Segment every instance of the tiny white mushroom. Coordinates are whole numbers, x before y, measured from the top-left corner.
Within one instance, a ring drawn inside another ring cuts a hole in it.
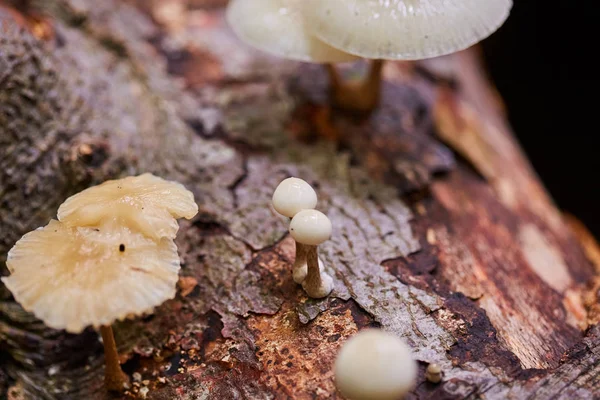
[[[428,381],[432,383],[437,383],[441,382],[442,378],[442,370],[439,364],[434,363],[430,363],[432,364],[429,364],[426,370],[425,376]]]
[[[324,43],[310,33],[310,21],[305,18],[302,7],[305,0],[231,0],[228,5],[226,15],[228,23],[239,38],[256,48],[274,55],[295,60],[319,63],[325,62],[334,63],[351,61],[356,59],[357,57],[336,49]]]
[[[317,195],[312,186],[302,179],[291,177],[284,180],[279,184],[274,192],[272,199],[272,203],[275,210],[282,215],[292,218],[300,211],[306,209],[313,209],[317,203]]]
[[[410,348],[398,337],[390,333],[377,329],[368,329],[358,333],[344,344],[337,356],[334,368],[336,386],[340,392],[350,400],[397,400],[406,395],[414,386],[417,374],[417,366],[412,357]]]
[[[274,192],[272,199],[272,203],[275,210],[282,215],[292,218],[300,211],[306,209],[313,209],[317,203],[317,195],[312,186],[305,181],[299,178],[292,177],[284,180],[280,183]],[[302,283],[306,277],[307,273],[306,252],[303,245],[296,241],[296,254],[293,269],[293,278],[296,283]]]
[[[302,285],[307,294],[313,298],[320,298],[328,296],[333,288],[333,280],[329,275],[321,271],[317,250],[317,246],[330,238],[332,231],[332,226],[328,217],[324,214],[316,210],[302,210],[295,215],[290,224],[290,233],[297,242],[303,244],[306,252],[307,264],[307,275]]]

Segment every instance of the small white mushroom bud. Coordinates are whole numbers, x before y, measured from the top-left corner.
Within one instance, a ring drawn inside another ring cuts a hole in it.
[[[272,199],[272,203],[275,210],[279,213],[292,219],[296,214],[302,210],[315,208],[317,201],[317,195],[312,186],[302,179],[292,177],[284,180],[279,184],[274,192]]]
[[[317,195],[312,186],[302,179],[292,177],[284,180],[279,184],[274,193],[272,199],[272,203],[275,210],[282,215],[292,218],[300,211],[306,209],[313,209],[317,203]],[[302,283],[305,279],[307,274],[306,253],[303,245],[296,241],[296,252],[295,261],[293,267],[293,278],[296,283]]]
[[[316,210],[302,210],[294,216],[290,224],[290,233],[295,240],[303,245],[306,252],[307,266],[307,274],[306,278],[302,284],[304,289],[309,296],[315,298],[327,297],[333,288],[333,281],[331,277],[324,272],[321,272],[317,250],[317,246],[330,238],[332,231],[332,226],[328,217],[324,214]]]
[[[357,334],[345,343],[338,354],[334,368],[336,386],[341,393],[350,400],[397,400],[406,395],[414,386],[417,374],[417,366],[411,355],[411,350],[401,339],[390,333],[377,329],[367,329]]]
[[[432,383],[439,383],[442,379],[442,370],[439,364],[434,363],[430,363],[432,364],[429,364],[426,370],[425,376],[428,381]]]

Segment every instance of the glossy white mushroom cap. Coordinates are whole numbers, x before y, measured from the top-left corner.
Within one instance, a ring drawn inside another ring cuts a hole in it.
[[[340,50],[366,58],[377,59],[424,59],[452,53],[466,48],[487,37],[502,25],[508,16],[512,5],[512,0],[355,0],[351,1],[305,0],[305,7],[311,30],[322,41]]]
[[[336,385],[339,391],[350,400],[399,400],[414,387],[417,374],[417,366],[412,357],[410,348],[398,337],[390,333],[377,329],[368,329],[360,332],[346,342],[338,354],[334,368]]]
[[[304,0],[230,0],[227,10],[227,21],[237,36],[245,42],[261,50],[277,56],[295,60],[322,63],[331,63],[354,61],[357,57],[333,48],[314,37],[309,30],[301,9]]]
[[[296,241],[306,245],[318,245],[324,242],[330,238],[332,233],[332,225],[328,217],[319,211],[315,210],[302,210],[295,215],[291,221],[289,231],[291,235]]]
[[[192,193],[179,183],[166,180],[148,173],[137,176],[132,176],[116,180],[110,180],[85,190],[68,198],[58,209],[58,219],[69,226],[96,226],[111,221],[158,240],[163,237],[175,238],[179,227],[176,219],[183,217],[190,219],[197,213],[198,209]]]
[[[50,327],[78,333],[88,326],[110,325],[113,321],[148,312],[165,301],[175,296],[180,264],[176,246],[171,239],[163,238],[157,242],[123,226],[69,227],[58,221],[52,220],[48,225],[24,235],[8,253],[7,265],[10,275],[1,279],[20,304]]]
[[[299,211],[306,209],[313,209],[317,203],[317,195],[313,188],[305,181],[298,178],[293,177],[283,180],[277,187],[272,197],[272,203],[275,210],[279,213],[292,219]]]

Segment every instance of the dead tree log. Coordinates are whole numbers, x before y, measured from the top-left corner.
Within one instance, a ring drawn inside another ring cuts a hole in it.
[[[486,81],[474,51],[414,64],[387,63],[382,105],[372,116],[360,119],[328,108],[326,98],[326,76],[319,66],[301,65],[266,56],[241,44],[223,22],[223,1],[36,0],[3,4],[0,11],[0,252],[2,257],[22,234],[48,222],[66,197],[90,185],[121,175],[151,172],[179,181],[195,192],[201,212],[193,222],[183,224],[177,240],[183,265],[178,296],[147,318],[121,323],[115,328],[126,372],[133,376],[134,386],[127,396],[157,399],[337,399],[331,368],[336,352],[348,337],[365,326],[380,326],[405,338],[420,363],[419,382],[411,397],[417,399],[483,398],[488,399],[593,399],[600,393],[599,258],[595,241],[578,224],[574,230],[552,203],[511,136],[500,103]],[[0,309],[1,389],[11,399],[108,399],[102,384],[102,350],[94,331],[75,336],[48,329],[18,307],[3,288]],[[293,241],[286,235],[286,222],[269,208],[270,196],[279,181],[289,175],[301,176],[318,188],[320,209],[332,219],[335,235],[321,247],[321,256],[336,285],[331,298],[311,301],[292,280]],[[430,361],[441,364],[445,378],[439,386],[424,382],[424,369]]]

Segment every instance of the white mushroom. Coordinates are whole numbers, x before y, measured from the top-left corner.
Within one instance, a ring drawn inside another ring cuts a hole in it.
[[[312,35],[309,29],[310,21],[306,21],[302,8],[303,0],[231,0],[228,5],[227,12],[227,21],[237,36],[247,43],[263,51],[282,57],[295,60],[319,63],[334,63],[351,61],[356,59],[356,57],[331,47],[322,42]]]
[[[317,195],[312,186],[302,179],[292,177],[284,180],[279,184],[274,192],[272,199],[272,203],[275,210],[279,213],[287,217],[292,218],[300,211],[306,209],[313,209],[317,203]],[[293,278],[296,283],[302,283],[306,277],[307,273],[306,252],[302,244],[296,241],[295,243],[296,253],[293,268]]]
[[[432,383],[437,383],[441,382],[442,378],[442,370],[439,364],[433,363],[432,363],[428,365],[428,366],[425,373],[426,380]]]
[[[397,400],[403,397],[414,387],[417,374],[416,362],[412,358],[410,348],[397,336],[379,329],[368,329],[358,333],[344,344],[337,356],[334,368],[336,386],[341,393],[350,400]]]
[[[355,0],[349,1],[335,0],[231,0],[228,10],[228,21],[236,33],[245,41],[263,50],[283,57],[305,61],[329,63],[330,90],[333,103],[339,107],[360,112],[369,112],[377,106],[379,100],[383,65],[383,60],[413,60],[435,57],[455,52],[467,48],[493,33],[508,17],[513,0]],[[344,82],[332,63],[351,61],[353,56],[374,60],[365,81],[353,83]]]
[[[487,37],[501,26],[508,16],[512,5],[512,0],[370,0],[336,1],[306,0],[303,10],[309,17],[311,32],[324,42],[337,49],[368,59],[374,60],[367,79],[362,83],[353,85],[344,84],[333,66],[329,66],[329,72],[332,85],[331,90],[333,99],[339,106],[357,111],[369,111],[376,107],[380,96],[381,79],[383,60],[413,60],[430,58],[452,53],[466,48]]]
[[[12,293],[16,301],[50,327],[78,333],[88,326],[99,328],[104,340],[106,359],[106,385],[111,390],[122,390],[128,379],[120,370],[110,324],[116,320],[149,312],[166,300],[175,296],[180,265],[176,246],[170,238],[162,238],[157,242],[124,226],[111,224],[94,227],[70,227],[53,219],[48,225],[24,235],[8,253],[7,264],[10,275],[1,280]]]
[[[302,179],[291,177],[282,181],[277,187],[272,197],[272,203],[275,210],[279,213],[287,217],[292,218],[299,212],[305,209],[313,209],[317,203],[317,195],[312,186]]]
[[[116,180],[110,180],[85,190],[68,198],[58,209],[58,219],[69,226],[95,226],[110,220],[157,240],[163,237],[175,238],[178,228],[177,218],[183,217],[190,219],[197,213],[198,209],[192,193],[179,183],[165,180],[151,174],[147,173],[137,176],[132,176]]]
[[[466,48],[487,37],[499,28],[508,16],[512,5],[512,0],[370,0],[336,1],[306,0],[304,11],[309,16],[311,32],[324,42],[342,51],[369,59],[412,60],[435,57],[455,52]]]
[[[293,238],[299,243],[303,244],[306,252],[307,262],[307,275],[302,285],[307,294],[313,298],[320,298],[328,296],[333,288],[333,281],[331,277],[320,269],[317,250],[317,246],[330,238],[332,231],[332,226],[328,217],[322,213],[316,210],[302,210],[295,215],[290,224],[289,231]]]

